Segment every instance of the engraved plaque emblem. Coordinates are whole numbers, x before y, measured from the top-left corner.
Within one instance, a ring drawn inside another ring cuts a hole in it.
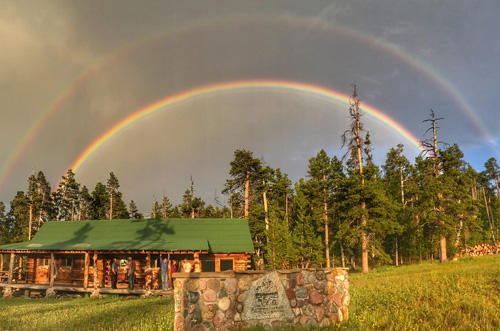
[[[292,319],[294,316],[284,288],[276,271],[274,271],[265,275],[252,283],[248,291],[247,291],[242,314],[242,320],[261,320],[265,319],[282,320]]]

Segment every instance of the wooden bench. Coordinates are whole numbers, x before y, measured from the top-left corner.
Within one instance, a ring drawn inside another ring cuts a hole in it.
[[[9,271],[0,271],[0,281],[3,282],[3,281],[7,282],[9,277]],[[19,274],[19,268],[17,267],[15,268],[14,269],[12,275],[12,281],[17,283]]]

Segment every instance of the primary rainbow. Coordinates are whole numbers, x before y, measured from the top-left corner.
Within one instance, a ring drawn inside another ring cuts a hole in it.
[[[190,89],[164,98],[136,111],[118,122],[100,136],[94,141],[79,155],[70,168],[76,172],[89,157],[104,144],[120,131],[126,128],[139,119],[169,106],[186,100],[190,98],[197,97],[217,92],[256,88],[266,88],[286,90],[311,94],[343,102],[349,104],[349,96],[340,92],[315,85],[297,82],[278,80],[246,80],[244,81],[235,81],[219,83]],[[379,110],[363,102],[361,106],[363,111],[386,124],[399,134],[412,145],[425,152],[422,148],[418,139],[403,126]]]

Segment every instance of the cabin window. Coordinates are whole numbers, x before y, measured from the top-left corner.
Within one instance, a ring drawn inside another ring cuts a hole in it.
[[[61,258],[60,261],[60,267],[71,267],[72,265],[72,258]]]
[[[38,266],[49,266],[50,264],[50,259],[48,258],[39,258],[38,261]]]
[[[233,270],[233,259],[221,259],[220,262],[220,271]]]
[[[201,261],[202,267],[202,272],[215,272],[215,260],[203,260]]]
[[[119,265],[120,263],[120,267],[125,268],[127,267],[127,260],[125,259],[121,259]]]

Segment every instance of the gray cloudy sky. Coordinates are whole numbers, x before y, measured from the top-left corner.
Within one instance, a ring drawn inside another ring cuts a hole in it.
[[[349,95],[355,82],[361,100],[392,118],[420,140],[428,127],[422,122],[433,108],[441,118],[439,136],[445,143],[458,143],[468,161],[479,171],[489,157],[500,158],[498,143],[500,55],[500,2],[479,0],[405,1],[105,1],[94,1],[0,1],[0,200],[8,204],[18,190],[25,190],[31,171],[43,170],[53,186],[90,144],[121,120],[158,100],[203,86],[246,80],[278,80],[312,85]],[[149,213],[153,199],[166,195],[177,204],[194,176],[196,195],[211,203],[215,192],[220,196],[235,149],[248,149],[275,168],[280,168],[295,181],[306,175],[308,159],[324,148],[330,156],[341,156],[340,136],[346,128],[348,105],[340,101],[297,90],[263,87],[215,91],[166,106],[123,129],[99,147],[76,171],[77,180],[92,190],[98,181],[106,182],[111,170],[118,176],[125,201],[135,200],[142,212]],[[364,117],[365,128],[371,132],[377,164],[383,163],[388,150],[400,143],[405,144],[407,157],[413,161],[420,151],[388,125],[368,114]]]

